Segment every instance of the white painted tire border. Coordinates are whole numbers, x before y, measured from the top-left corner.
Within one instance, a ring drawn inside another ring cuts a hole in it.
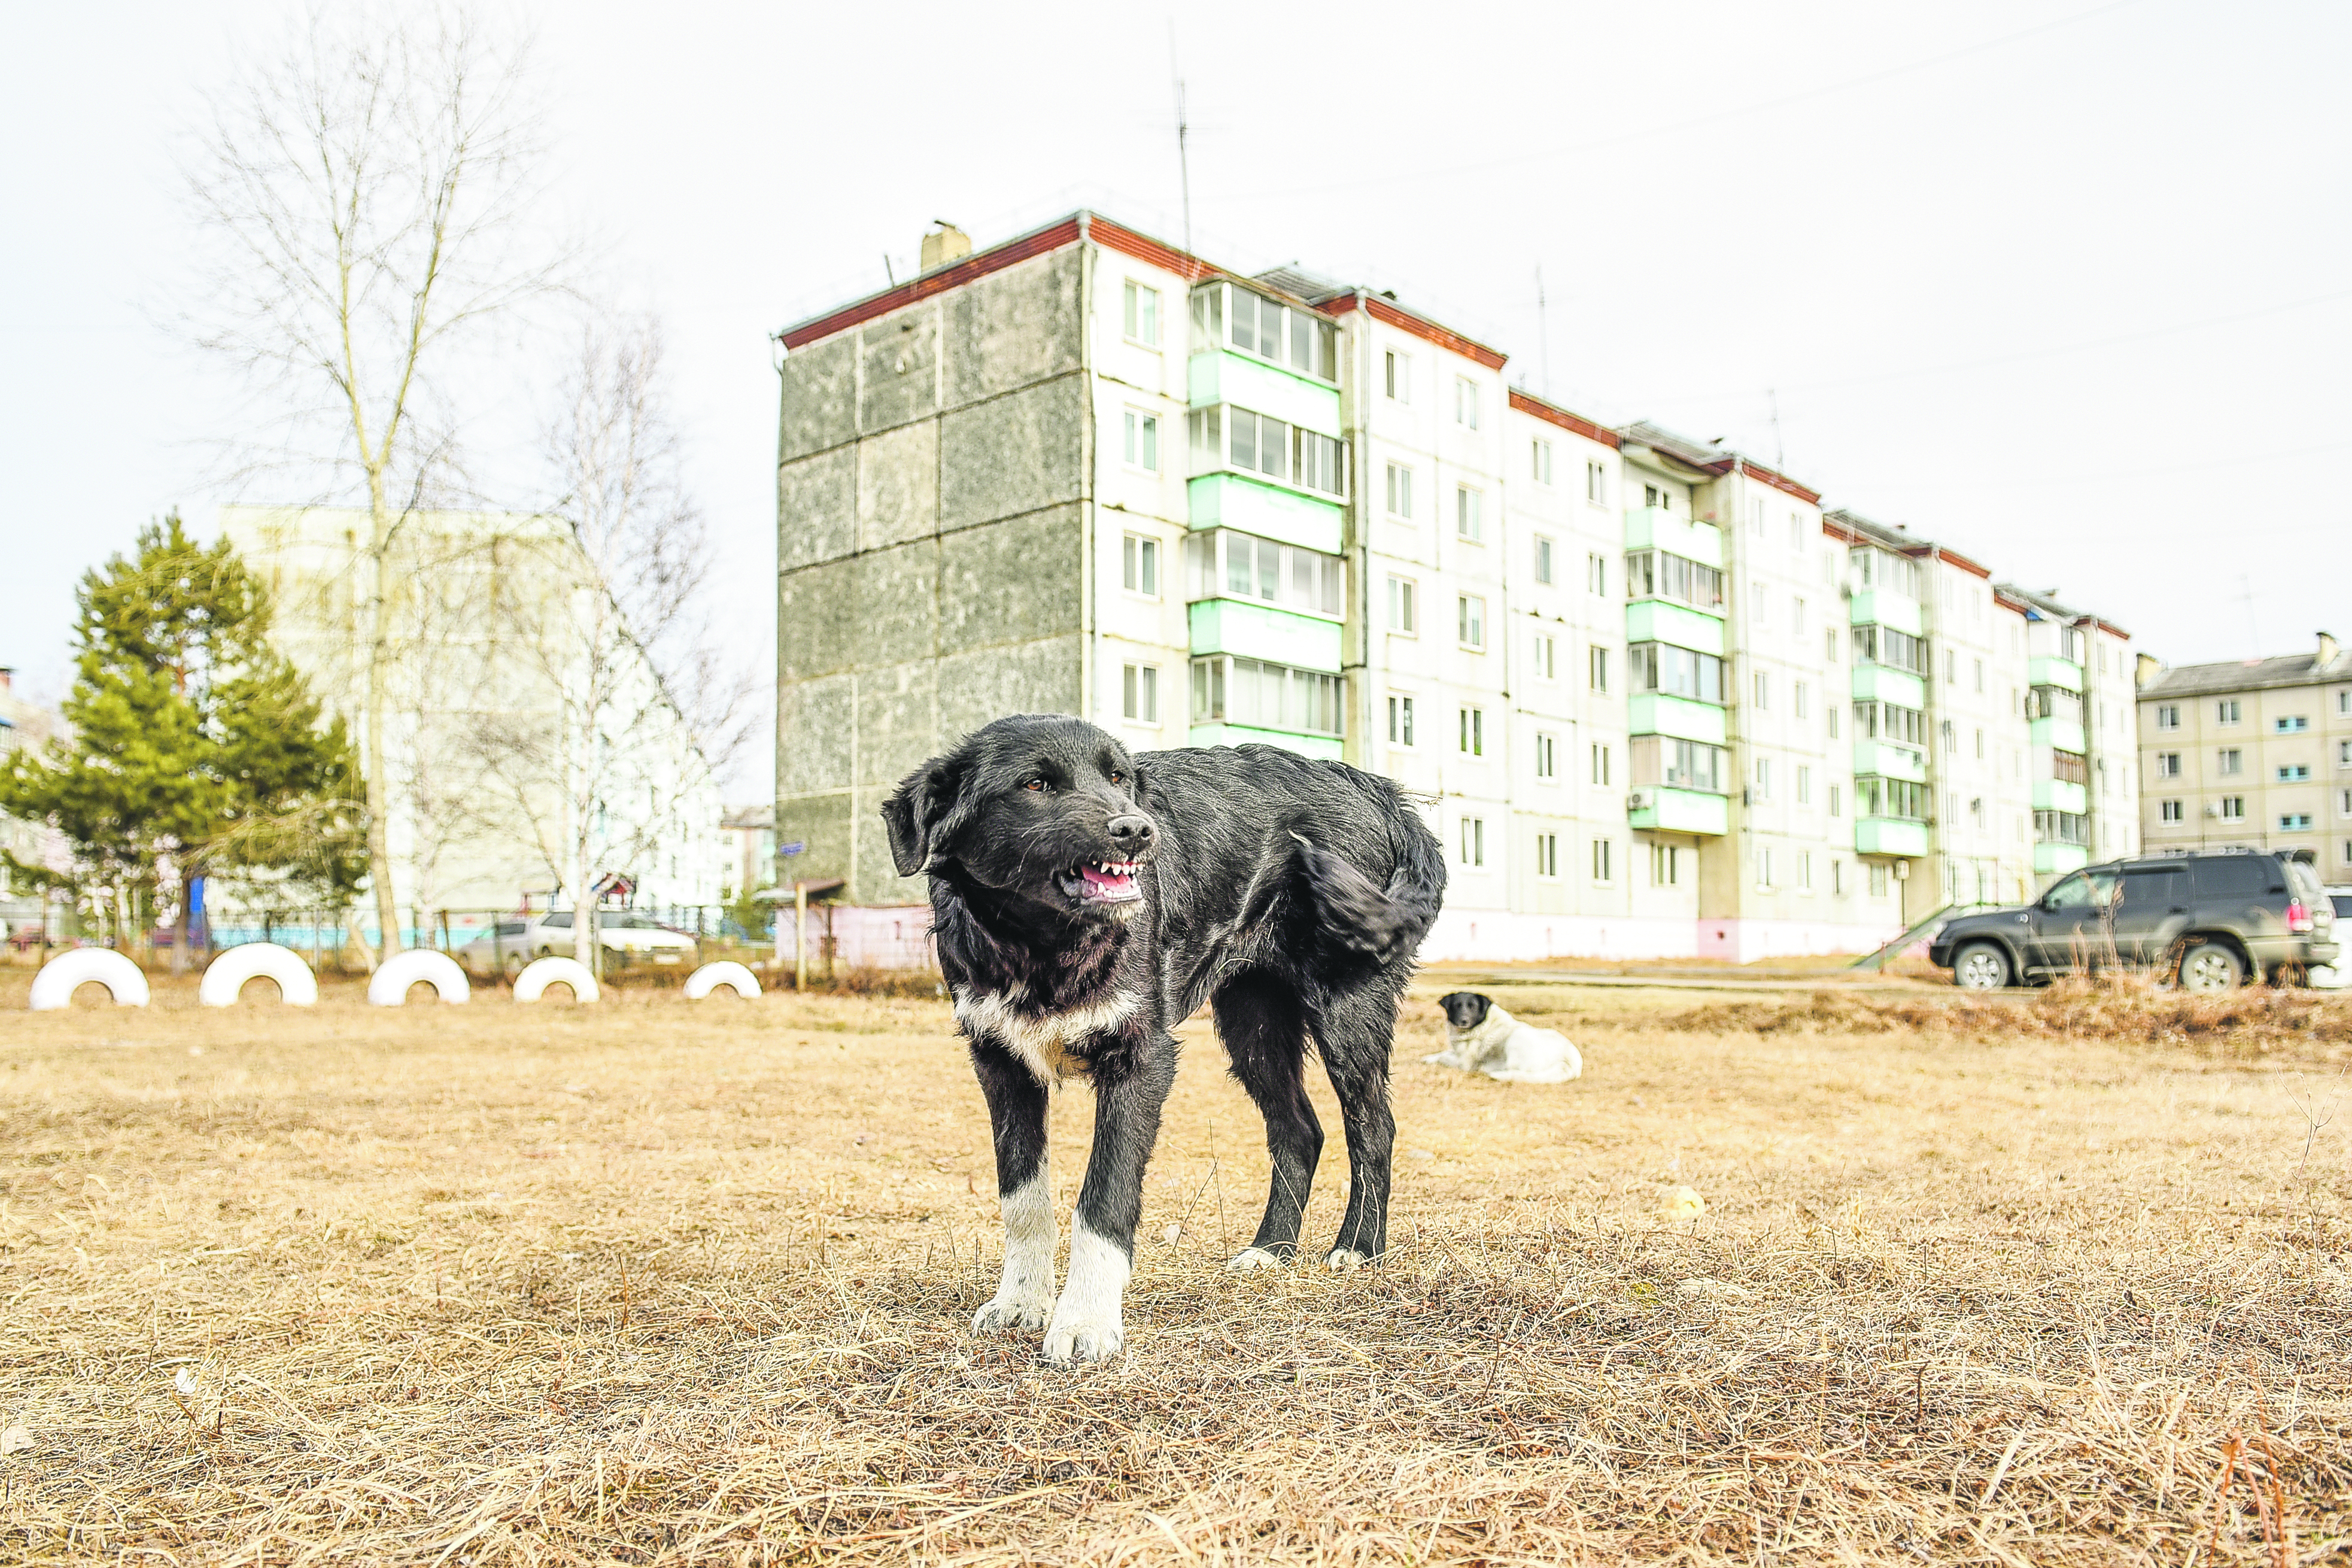
[[[599,1001],[600,992],[596,980],[586,966],[573,958],[551,955],[534,960],[518,973],[512,987],[512,999],[519,1003],[536,1003],[542,1000],[546,987],[558,983],[571,986],[575,1002],[585,1004]]]
[[[285,1005],[310,1007],[318,1002],[316,975],[298,954],[278,943],[258,942],[243,944],[222,951],[206,968],[199,987],[199,1004],[214,1008],[236,1005],[246,984],[255,978],[267,978],[276,982]]]
[[[45,963],[32,983],[28,1002],[31,1011],[69,1008],[74,992],[82,984],[94,982],[104,985],[115,1005],[145,1006],[150,1004],[150,988],[144,973],[127,955],[107,948],[80,948],[63,952]]]
[[[709,996],[713,990],[722,985],[733,990],[740,999],[757,998],[762,993],[757,978],[746,965],[730,961],[718,961],[702,965],[693,972],[685,984],[684,994],[688,1000],[700,1000]]]
[[[382,1006],[403,1006],[410,987],[421,982],[432,984],[441,1003],[464,1004],[470,999],[470,984],[462,968],[449,956],[437,951],[419,949],[395,954],[376,969],[369,980],[367,1003]]]

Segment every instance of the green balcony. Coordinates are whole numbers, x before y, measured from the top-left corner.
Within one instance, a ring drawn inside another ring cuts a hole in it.
[[[2061,658],[2045,656],[2030,658],[2028,669],[2028,684],[2033,686],[2053,686],[2079,694],[2084,689],[2085,681],[2084,671],[2079,663]]]
[[[1665,694],[1645,693],[1633,695],[1629,701],[1629,732],[1633,735],[1656,734],[1717,745],[1726,743],[1726,711],[1720,707]]]
[[[2088,863],[2087,847],[2052,842],[2041,842],[2033,846],[2033,868],[2038,875],[2062,874],[2080,869]]]
[[[1188,483],[1189,522],[1193,530],[1224,527],[1326,553],[1339,553],[1343,547],[1345,506],[1337,500],[1317,499],[1309,493],[1226,471],[1193,477]]]
[[[1921,678],[1909,672],[1874,664],[1859,664],[1853,671],[1853,695],[1854,700],[1864,701],[1883,701],[1915,710],[1923,710],[1926,705],[1926,684]]]
[[[1236,746],[1248,743],[1262,743],[1280,747],[1311,758],[1342,760],[1343,743],[1340,737],[1277,731],[1241,725],[1213,723],[1192,725],[1188,733],[1188,744],[1195,747]]]
[[[1721,658],[1725,650],[1724,620],[1669,600],[1642,599],[1627,605],[1627,643],[1659,642]]]
[[[1727,801],[1725,796],[1703,792],[1657,786],[1636,786],[1632,795],[1645,803],[1629,810],[1629,825],[1635,829],[1716,836],[1727,833]]]
[[[1850,601],[1849,623],[1855,626],[1871,625],[1882,626],[1916,637],[1923,635],[1923,618],[1919,603],[1911,597],[1885,589],[1869,589],[1856,593]]]
[[[2084,728],[2079,721],[2060,718],[2032,720],[2029,726],[2029,743],[2035,748],[2049,747],[2080,755],[2087,752]]]
[[[1928,831],[1926,824],[1904,818],[1862,817],[1855,824],[1855,848],[1858,854],[1909,858],[1924,857],[1928,851]]]
[[[1927,769],[1924,752],[1913,748],[1877,741],[1856,741],[1853,750],[1853,773],[1858,776],[1880,776],[1916,783],[1926,783]]]
[[[1193,354],[1188,363],[1188,391],[1190,405],[1198,407],[1227,402],[1335,438],[1343,437],[1338,389],[1273,365],[1221,350],[1211,350]]]
[[[2088,811],[2088,788],[2083,784],[2053,779],[2038,779],[2032,785],[2032,805],[2036,810],[2049,810],[2073,815],[2086,815]]]
[[[1630,509],[1625,515],[1624,547],[1629,551],[1657,549],[1712,567],[1721,568],[1723,562],[1722,534],[1715,525],[1694,520],[1685,515],[1656,508]]]
[[[1237,599],[1218,598],[1194,602],[1188,606],[1191,650],[1195,656],[1222,653],[1330,674],[1341,671],[1341,624]]]

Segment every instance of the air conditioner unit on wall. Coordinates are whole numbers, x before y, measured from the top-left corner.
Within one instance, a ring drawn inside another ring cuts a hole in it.
[[[1654,790],[1637,788],[1629,791],[1627,797],[1628,811],[1639,811],[1652,808],[1657,805],[1657,798]]]

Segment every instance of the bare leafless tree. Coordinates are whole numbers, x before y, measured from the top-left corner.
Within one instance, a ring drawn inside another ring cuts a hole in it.
[[[520,632],[513,643],[533,665],[551,708],[484,731],[483,741],[516,811],[530,821],[550,869],[572,893],[575,952],[593,967],[602,965],[595,915],[598,859],[613,869],[716,826],[693,820],[751,733],[750,672],[711,636],[704,602],[714,563],[707,530],[685,479],[680,442],[668,416],[660,325],[650,316],[589,321],[541,442],[553,495],[546,510],[562,522],[561,560],[549,563],[542,581],[571,583],[569,594],[517,595],[507,609]]]
[[[201,231],[202,301],[187,316],[192,337],[242,374],[253,400],[241,446],[244,472],[308,472],[325,494],[364,496],[369,528],[353,550],[360,691],[334,694],[356,717],[368,802],[367,848],[378,921],[388,952],[401,945],[387,834],[390,781],[384,743],[397,636],[388,584],[404,528],[422,509],[463,499],[458,435],[469,416],[463,393],[521,306],[557,289],[571,257],[532,226],[542,145],[527,89],[526,49],[457,9],[407,16],[389,8],[319,7],[282,54],[259,58],[210,98],[210,126],[189,181]]]

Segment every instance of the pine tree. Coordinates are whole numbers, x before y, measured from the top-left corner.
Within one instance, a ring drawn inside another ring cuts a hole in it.
[[[340,721],[326,723],[299,674],[269,643],[268,594],[225,541],[208,548],[189,540],[176,513],[142,531],[134,555],[86,574],[78,592],[77,680],[62,709],[71,731],[38,754],[20,752],[0,773],[0,811],[56,826],[72,847],[76,866],[63,877],[19,864],[37,879],[68,883],[106,908],[128,935],[150,931],[160,897],[174,900],[183,941],[174,949],[175,968],[184,950],[189,879],[198,874],[296,882],[325,898],[347,897],[361,877],[352,750]]]

